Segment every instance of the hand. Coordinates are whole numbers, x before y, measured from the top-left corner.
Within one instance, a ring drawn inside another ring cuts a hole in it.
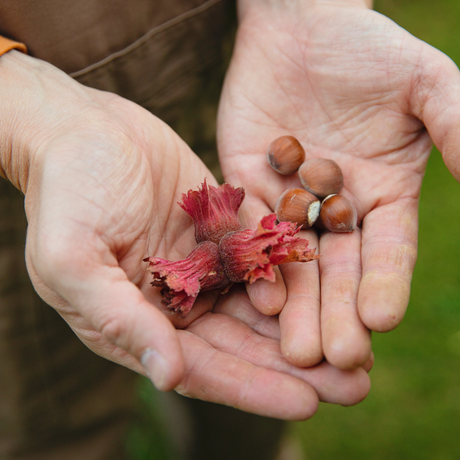
[[[264,315],[255,309],[242,285],[235,285],[228,295],[220,296],[212,312],[207,313],[190,323],[184,331],[179,331],[186,359],[191,369],[200,369],[199,373],[190,373],[176,389],[179,393],[233,406],[251,412],[287,420],[303,420],[313,415],[317,408],[318,400],[330,403],[345,405],[356,404],[366,397],[370,388],[370,381],[367,373],[373,365],[373,356],[360,368],[352,370],[340,370],[325,361],[316,366],[304,369],[290,365],[282,355],[280,347],[280,331],[278,317]]]
[[[365,362],[371,353],[370,330],[389,331],[401,321],[409,300],[410,282],[416,258],[418,221],[417,210],[421,184],[431,146],[430,135],[445,156],[445,161],[456,177],[460,178],[459,143],[459,73],[455,65],[443,54],[415,38],[385,17],[367,9],[364,3],[357,1],[276,2],[240,1],[240,24],[234,52],[222,95],[218,121],[219,150],[225,181],[246,187],[252,214],[265,214],[274,209],[277,199],[286,188],[300,186],[297,177],[281,177],[267,166],[266,151],[269,143],[279,135],[292,134],[302,142],[308,157],[334,158],[344,171],[345,185],[343,192],[357,207],[362,227],[351,234],[323,233],[318,242],[313,232],[307,233],[313,247],[317,245],[321,255],[318,274],[312,264],[282,270],[287,290],[287,300],[280,317],[283,354],[294,364],[308,365],[317,361],[323,351],[328,361],[341,368],[353,368]]]
[[[3,131],[0,139],[11,146],[11,155],[2,155],[1,162],[3,173],[24,192],[28,227],[26,254],[28,270],[36,290],[45,301],[54,307],[86,345],[101,356],[149,376],[160,390],[176,389],[182,393],[208,400],[237,406],[244,410],[287,419],[304,419],[314,414],[319,398],[343,404],[352,404],[362,399],[370,388],[365,370],[339,373],[326,364],[307,372],[290,367],[277,353],[276,338],[254,332],[241,320],[225,313],[225,302],[236,304],[237,296],[227,295],[219,315],[204,314],[215,304],[216,292],[205,292],[185,321],[170,315],[161,304],[158,291],[150,286],[151,278],[142,259],[153,255],[174,260],[184,258],[195,245],[192,221],[177,204],[183,192],[196,187],[206,176],[211,184],[215,182],[207,169],[169,127],[138,106],[117,96],[81,86],[51,66],[15,52],[0,59],[0,66],[9,92],[4,97],[5,119],[12,120],[13,129]],[[249,353],[249,347],[255,340],[262,347]],[[172,322],[186,331],[176,331]],[[219,336],[220,327],[225,327],[225,334]],[[331,379],[332,383],[323,384],[321,379]],[[247,346],[241,347],[242,336]]]

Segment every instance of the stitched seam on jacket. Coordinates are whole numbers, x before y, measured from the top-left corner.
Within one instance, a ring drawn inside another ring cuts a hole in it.
[[[167,21],[160,25],[155,27],[125,48],[121,50],[111,54],[103,59],[80,70],[68,74],[73,78],[81,76],[107,64],[114,60],[124,56],[128,54],[143,44],[155,35],[183,21],[199,14],[214,6],[216,4],[223,0],[208,0],[207,2],[193,9],[183,13],[172,19]]]
[[[216,56],[212,56],[212,57],[206,60],[202,65],[193,67],[185,72],[180,73],[177,77],[173,79],[166,85],[147,97],[139,100],[139,105],[147,105],[152,101],[162,97],[170,92],[172,88],[182,85],[188,82],[189,78],[188,78],[190,70],[191,71],[203,72],[208,65],[216,61]]]

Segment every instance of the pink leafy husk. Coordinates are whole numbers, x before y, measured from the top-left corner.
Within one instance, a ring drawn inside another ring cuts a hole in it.
[[[309,241],[295,235],[301,230],[295,224],[288,222],[282,222],[276,225],[276,214],[271,214],[262,218],[256,230],[246,229],[229,233],[221,239],[219,246],[222,262],[229,280],[233,282],[247,282],[252,283],[262,278],[275,282],[275,274],[273,267],[280,264],[291,262],[306,262],[320,258],[315,253],[315,249],[308,249]]]
[[[221,238],[229,232],[242,229],[238,217],[238,211],[245,195],[243,187],[235,188],[228,184],[224,184],[218,187],[208,186],[205,178],[200,190],[194,191],[190,190],[187,194],[182,194],[182,202],[178,204],[192,217],[195,227],[195,237],[198,244],[204,241],[211,241],[218,244]]]
[[[162,301],[168,308],[185,316],[189,313],[200,291],[204,291],[212,289],[222,289],[230,284],[221,262],[218,244],[208,241],[200,244],[190,253],[186,259],[174,262],[155,257],[144,259],[149,265],[148,269],[153,275],[152,285],[161,288]]]
[[[306,262],[320,258],[313,249],[309,249],[307,240],[298,237],[299,227],[289,222],[282,222],[276,225],[276,214],[270,214],[261,220],[256,230],[242,228],[238,218],[238,210],[244,198],[244,189],[225,184],[218,187],[208,186],[205,179],[200,190],[183,193],[181,207],[194,219],[195,229],[195,237],[198,245],[185,260],[174,262],[155,257],[144,259],[149,265],[148,269],[153,275],[153,285],[161,288],[162,302],[171,310],[178,312],[185,316],[189,313],[200,291],[215,289],[228,290],[233,282],[247,282],[252,283],[259,279],[275,280],[274,266],[290,262]]]

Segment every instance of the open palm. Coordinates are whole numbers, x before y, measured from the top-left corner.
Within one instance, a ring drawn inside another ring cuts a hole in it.
[[[307,157],[325,157],[334,159],[344,171],[345,183],[343,191],[356,205],[362,226],[351,234],[322,234],[317,243],[321,257],[316,278],[311,267],[298,267],[296,277],[291,266],[283,272],[287,291],[287,301],[280,316],[283,350],[292,363],[307,365],[323,352],[330,363],[345,368],[354,367],[365,361],[370,353],[370,334],[368,330],[387,331],[395,327],[403,317],[409,298],[411,276],[416,259],[417,235],[417,209],[422,180],[431,147],[431,137],[441,146],[447,127],[443,115],[449,105],[446,95],[455,87],[452,98],[458,98],[459,77],[457,68],[446,56],[415,38],[385,17],[363,7],[338,6],[319,1],[314,7],[273,11],[268,8],[248,11],[243,15],[219,110],[219,149],[224,176],[227,181],[245,186],[252,199],[250,212],[257,214],[273,209],[279,196],[286,188],[300,186],[297,176],[279,176],[268,166],[265,155],[269,143],[279,135],[290,134],[302,141]],[[316,235],[310,231],[309,237],[314,247]]]

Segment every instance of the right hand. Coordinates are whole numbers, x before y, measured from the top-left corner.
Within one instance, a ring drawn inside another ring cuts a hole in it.
[[[61,315],[81,340],[92,350],[105,358],[149,376],[160,390],[176,389],[190,396],[239,407],[244,410],[286,419],[309,418],[316,410],[319,394],[323,399],[344,404],[353,404],[366,396],[369,386],[367,374],[361,369],[346,373],[325,364],[315,369],[302,371],[286,363],[280,355],[277,339],[251,331],[243,320],[224,313],[204,315],[214,306],[214,293],[206,293],[181,325],[187,331],[177,331],[161,302],[157,291],[150,286],[151,279],[142,260],[149,255],[175,260],[184,258],[196,244],[191,220],[177,204],[183,192],[196,187],[207,177],[210,184],[217,184],[206,167],[168,126],[137,105],[115,95],[84,87],[50,65],[12,51],[0,60],[3,88],[8,88],[2,115],[11,122],[1,130],[4,174],[24,193],[28,226],[26,256],[29,275],[39,295]],[[241,341],[243,331],[250,345],[255,339],[260,346],[250,353]],[[222,305],[235,303],[239,297],[229,294]],[[229,333],[219,337],[220,325]]]
[[[218,121],[219,152],[224,179],[246,188],[250,216],[265,214],[275,209],[278,198],[286,189],[302,186],[297,175],[283,176],[274,172],[265,159],[267,147],[278,136],[292,134],[305,146],[307,158],[320,157],[334,159],[343,170],[345,178],[343,193],[356,204],[361,225],[351,234],[324,232],[317,238],[309,229],[311,245],[321,254],[318,270],[315,263],[282,266],[286,294],[279,304],[283,353],[291,363],[300,366],[312,365],[323,358],[342,370],[358,367],[368,360],[371,353],[371,331],[385,332],[394,329],[402,319],[409,301],[410,285],[417,254],[418,206],[422,181],[433,140],[453,175],[460,181],[460,74],[456,65],[442,53],[417,39],[382,15],[368,9],[369,2],[340,0],[275,2],[252,0],[239,0],[240,23],[234,51],[222,93]],[[266,304],[273,305],[273,285],[259,283],[258,291],[254,293],[255,282],[249,291],[254,304],[263,312]],[[258,301],[262,295],[272,303]]]

